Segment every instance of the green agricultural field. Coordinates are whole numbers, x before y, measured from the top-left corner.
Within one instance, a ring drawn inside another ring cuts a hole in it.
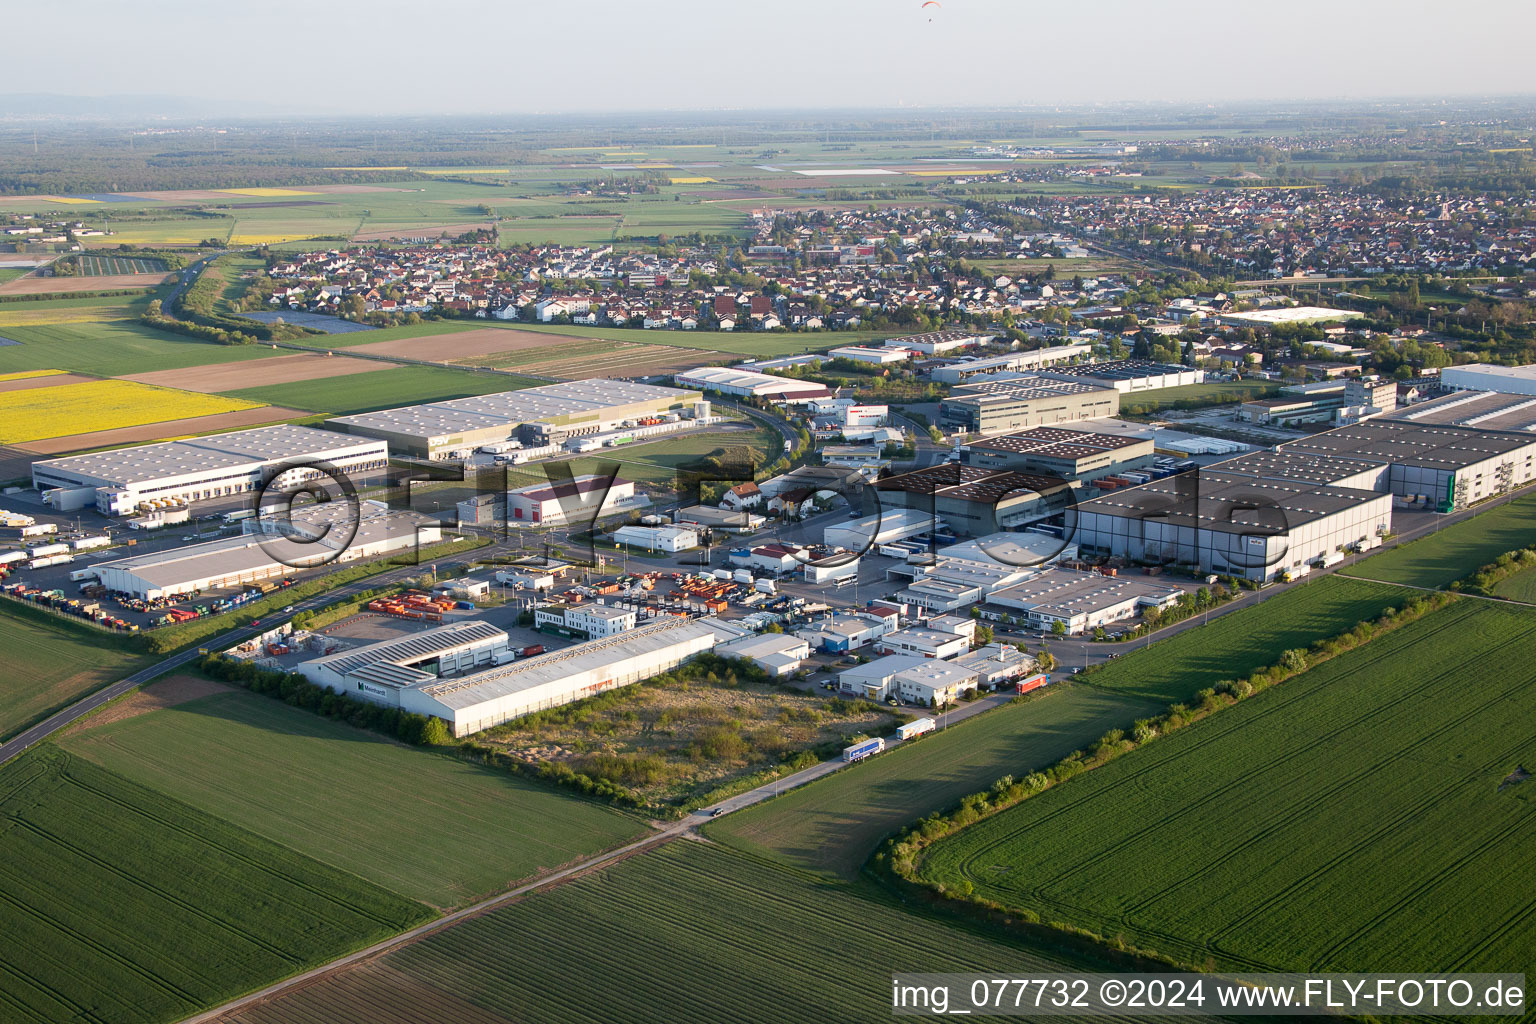
[[[1440,589],[1496,560],[1503,553],[1536,544],[1536,495],[1524,497],[1476,514],[1427,536],[1368,557],[1348,569],[1351,576]]]
[[[819,883],[730,851],[679,840],[401,948],[360,971],[349,971],[234,1015],[229,1024],[378,1024],[430,1019],[443,1024],[622,1022],[627,1024],[889,1022],[891,970],[969,971],[1006,968],[1010,972],[1088,970],[1084,964],[911,910],[868,885],[857,888]]]
[[[606,450],[600,455],[583,456],[566,461],[576,475],[598,471],[597,467],[617,463],[620,477],[642,483],[669,487],[674,485],[680,468],[694,464],[723,448],[746,446],[764,455],[762,465],[775,461],[782,452],[782,436],[775,430],[762,425],[750,430],[734,431],[714,431]]]
[[[1257,971],[1498,971],[1536,961],[1536,876],[1520,869],[1536,836],[1536,783],[1500,784],[1536,754],[1529,723],[1536,712],[1536,614],[1465,598],[1399,630],[941,840],[924,854],[918,869],[930,881],[973,884],[977,896],[1161,952],[1188,963]]]
[[[118,217],[97,222],[90,215],[99,211],[100,207],[79,207],[89,226],[106,228],[112,234],[85,238],[80,241],[89,249],[114,249],[125,244],[154,247],[167,246],[194,246],[207,239],[227,240],[236,221],[230,216],[187,217],[155,216],[138,219]]]
[[[1158,713],[1162,708],[1149,702],[1063,682],[1024,703],[1005,705],[764,803],[734,814],[706,827],[708,835],[726,845],[810,871],[851,879],[884,837],[923,815],[948,808],[968,794],[988,787],[1006,773],[1018,777],[1056,762],[1074,750],[1087,747],[1110,729],[1128,727],[1135,719]]]
[[[1266,397],[1278,392],[1278,385],[1272,382],[1258,379],[1243,379],[1236,381],[1220,381],[1167,388],[1145,395],[1130,396],[1123,402],[1121,411],[1130,414],[1149,413],[1176,406],[1187,408],[1195,406],[1248,401]]]
[[[0,777],[0,933],[7,937],[0,945],[0,1019],[21,1024],[84,1020],[147,1024],[170,1021],[322,963],[431,918],[431,910],[365,881],[353,873],[314,861],[45,744],[7,765]]]
[[[545,383],[538,380],[505,374],[482,373],[438,367],[403,366],[356,374],[244,389],[226,393],[231,397],[330,414],[347,414],[519,389]]]
[[[1510,576],[1496,585],[1493,590],[1496,595],[1510,600],[1536,604],[1536,569],[1528,569]]]
[[[1189,701],[1197,691],[1221,680],[1244,677],[1255,669],[1277,663],[1285,649],[1308,647],[1312,642],[1350,630],[1358,621],[1377,618],[1386,607],[1400,606],[1413,593],[1393,586],[1329,576],[1280,592],[1256,604],[1212,618],[1207,625],[1191,628],[1124,658],[1092,668],[1081,678],[1092,686],[1166,703]]]
[[[0,285],[24,276],[30,272],[31,268],[17,267],[0,267]]]
[[[0,373],[39,369],[63,369],[101,376],[112,376],[268,357],[282,352],[259,345],[220,345],[156,330],[131,321],[65,324],[5,328],[2,335],[21,344],[0,347]]]
[[[242,690],[231,690],[74,733],[64,741],[65,748],[128,778],[330,865],[350,871],[401,895],[446,909],[469,904],[539,872],[638,837],[646,827],[617,811],[494,771],[405,746]]]
[[[0,604],[0,663],[13,667],[0,675],[0,739],[5,739],[57,709],[116,680],[133,673],[145,663],[143,658],[121,648],[113,636],[49,616],[43,611],[7,600]]]

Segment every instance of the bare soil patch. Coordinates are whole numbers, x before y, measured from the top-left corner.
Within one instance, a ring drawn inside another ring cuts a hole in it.
[[[350,351],[380,355],[446,361],[457,361],[474,357],[530,349],[548,349],[552,356],[558,356],[560,345],[569,343],[572,339],[562,336],[493,328],[483,328],[462,332],[377,342],[348,347]]]
[[[590,377],[623,377],[678,372],[706,364],[711,353],[705,353],[668,346],[620,344],[610,353],[563,360],[557,359],[516,367],[545,375],[575,379]]]
[[[34,273],[0,285],[0,294],[64,294],[137,288],[148,289],[163,283],[173,275],[166,273],[160,273],[65,277],[41,276]]]
[[[212,364],[207,366],[149,372],[126,376],[122,379],[204,393],[217,393],[241,389],[296,382],[378,370],[384,368],[377,362],[340,356],[300,354],[231,363]]]
[[[171,438],[207,434],[305,417],[313,414],[280,407],[268,406],[214,415],[164,421],[150,424],[57,437],[14,446],[37,455],[55,455],[156,441]]]
[[[304,185],[302,190],[324,194],[357,194],[395,192],[408,192],[417,190],[408,188],[362,184],[332,184],[328,185]]]
[[[477,230],[492,228],[491,221],[436,225],[408,225],[392,227],[385,229],[360,231],[353,236],[353,241],[368,241],[423,237],[456,236]]]
[[[162,679],[111,704],[102,710],[71,727],[67,734],[86,731],[97,727],[132,718],[149,712],[170,708],[199,698],[235,689],[228,684],[195,676],[178,674]]]
[[[7,381],[0,381],[0,392],[6,392],[58,386],[69,384],[84,383],[98,379],[97,378],[75,374],[64,373],[38,377],[24,378]]]

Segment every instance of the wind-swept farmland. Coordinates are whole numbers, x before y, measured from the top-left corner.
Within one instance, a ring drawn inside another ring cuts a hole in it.
[[[1536,755],[1530,723],[1536,715],[1536,618],[1529,611],[1466,599],[1366,645],[937,842],[920,861],[921,876],[935,882],[972,884],[978,896],[1198,964],[1211,960],[1228,969],[1346,971],[1498,971],[1536,961],[1536,876],[1523,868],[1536,835],[1536,782],[1505,782]]]

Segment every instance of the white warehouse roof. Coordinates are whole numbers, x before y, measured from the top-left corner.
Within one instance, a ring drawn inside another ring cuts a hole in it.
[[[51,470],[102,484],[124,486],[224,469],[235,470],[239,468],[303,458],[334,458],[339,455],[386,449],[383,441],[354,437],[332,431],[286,423],[233,432],[34,462],[34,472]]]

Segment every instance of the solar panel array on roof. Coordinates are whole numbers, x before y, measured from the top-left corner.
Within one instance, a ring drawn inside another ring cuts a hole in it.
[[[1378,418],[1282,444],[1278,451],[1341,456],[1425,468],[1455,470],[1514,452],[1532,444],[1533,438],[1525,435],[1443,425],[1427,425],[1393,419]]]
[[[507,641],[507,635],[504,631],[480,620],[431,628],[408,636],[383,641],[313,659],[312,664],[321,664],[340,675],[356,674],[358,670],[369,666],[386,665],[408,666],[469,644]]]
[[[35,462],[35,467],[102,479],[126,485],[224,468],[235,468],[255,463],[319,457],[381,445],[379,441],[352,437],[332,431],[289,424],[280,424],[220,434]]]
[[[598,378],[562,383],[333,418],[331,422],[346,426],[419,436],[434,436],[470,430],[503,427],[510,429],[520,424],[585,413],[598,413],[617,406],[667,401],[678,404],[694,402],[698,396],[683,390],[623,381]]]

